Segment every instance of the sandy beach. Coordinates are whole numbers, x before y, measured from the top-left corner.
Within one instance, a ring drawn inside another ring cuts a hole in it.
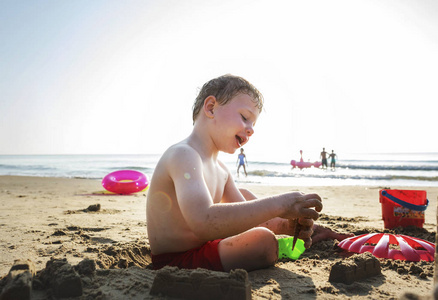
[[[79,273],[83,294],[76,299],[167,299],[164,295],[149,295],[158,272],[151,269],[148,243],[145,207],[147,199],[144,192],[131,195],[113,195],[105,193],[99,180],[9,176],[0,176],[0,277],[6,277],[15,260],[30,260],[35,266],[36,272],[31,299],[43,299],[54,293],[41,278],[48,276],[50,263],[63,258]],[[426,299],[432,298],[434,262],[410,262],[380,259],[381,274],[349,283],[329,281],[330,272],[335,264],[351,258],[347,253],[337,247],[337,241],[325,241],[314,245],[303,254],[299,260],[281,260],[273,267],[248,273],[252,299],[398,299],[407,292],[414,293]],[[321,217],[317,222],[338,231],[358,235],[365,233],[380,232],[399,233],[435,242],[438,187],[415,188],[391,186],[372,186],[285,187],[250,185],[239,185],[251,190],[260,197],[292,191],[301,191],[307,193],[317,193],[322,197],[324,206]],[[424,229],[408,228],[384,231],[379,194],[381,188],[426,190],[430,203],[425,213]],[[88,272],[82,271],[78,265],[91,258],[97,269]],[[220,278],[216,272],[207,272],[210,276]],[[6,283],[3,278],[1,288]]]

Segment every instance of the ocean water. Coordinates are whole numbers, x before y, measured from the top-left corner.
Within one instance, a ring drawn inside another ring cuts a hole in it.
[[[294,186],[360,185],[385,186],[438,186],[438,153],[405,153],[387,154],[344,154],[337,162],[335,170],[324,170],[319,168],[293,169],[288,158],[267,159],[260,157],[248,158],[248,177],[244,176],[242,167],[239,178],[236,173],[236,165],[237,155],[220,157],[231,171],[235,181],[251,184]],[[141,171],[150,179],[160,156],[159,154],[146,154],[144,155],[0,155],[0,175],[9,175],[32,176],[100,179],[109,173],[116,170],[129,169]]]

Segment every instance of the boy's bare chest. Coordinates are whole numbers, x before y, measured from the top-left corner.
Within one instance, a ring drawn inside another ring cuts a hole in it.
[[[221,168],[215,167],[209,167],[204,169],[204,178],[211,195],[213,199],[214,203],[218,203],[221,201],[224,191],[225,185],[227,181],[228,175],[226,171]]]

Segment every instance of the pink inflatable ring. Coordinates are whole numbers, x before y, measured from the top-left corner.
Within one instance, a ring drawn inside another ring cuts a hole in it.
[[[118,170],[120,171],[115,171],[105,176],[102,181],[102,186],[107,190],[114,193],[119,194],[129,194],[141,191],[145,189],[148,185],[148,181],[146,175],[141,172],[133,170]]]

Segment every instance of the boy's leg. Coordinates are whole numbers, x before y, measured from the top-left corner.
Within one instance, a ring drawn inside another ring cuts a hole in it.
[[[262,227],[256,227],[238,235],[227,238],[221,241],[218,246],[219,255],[224,269],[227,272],[233,269],[241,268],[249,271],[268,267],[274,265],[278,258],[278,242],[273,232],[266,228]]]

